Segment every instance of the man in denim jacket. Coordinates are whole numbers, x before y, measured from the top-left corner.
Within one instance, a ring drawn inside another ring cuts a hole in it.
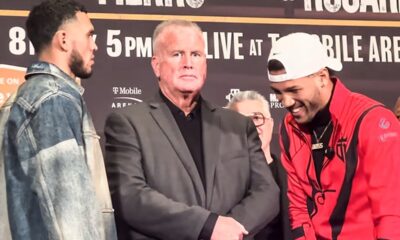
[[[76,79],[90,77],[94,60],[94,51],[98,50],[93,38],[94,29],[85,9],[82,5],[70,0],[50,0],[35,6],[27,19],[26,26],[29,38],[34,46],[39,60],[28,68],[25,82],[19,89],[14,103],[11,108],[4,135],[5,171],[9,220],[13,239],[34,240],[52,239],[91,240],[116,239],[114,220],[102,155],[92,121],[82,97],[83,89],[77,84]]]

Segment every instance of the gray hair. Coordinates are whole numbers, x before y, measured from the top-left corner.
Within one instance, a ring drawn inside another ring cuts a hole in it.
[[[262,103],[265,109],[265,111],[269,113],[270,115],[270,110],[269,103],[265,98],[265,97],[256,91],[252,90],[248,90],[246,91],[241,91],[233,95],[233,96],[229,102],[226,107],[230,109],[233,109],[235,105],[235,104],[239,103],[243,101],[250,100],[258,101]]]
[[[172,26],[185,27],[192,28],[196,30],[202,35],[202,31],[198,24],[195,23],[187,20],[175,19],[170,19],[172,20],[167,20],[162,22],[158,24],[153,33],[152,41],[153,55],[157,52],[159,43],[159,38],[162,32],[166,29]]]

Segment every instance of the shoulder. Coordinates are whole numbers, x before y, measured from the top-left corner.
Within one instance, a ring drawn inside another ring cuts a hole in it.
[[[125,116],[131,118],[135,118],[141,116],[145,113],[150,111],[151,107],[150,107],[149,103],[145,102],[140,102],[125,107],[113,110],[109,115],[110,116]]]
[[[129,126],[138,125],[143,126],[147,125],[151,122],[153,122],[150,111],[152,111],[151,106],[146,102],[140,102],[120,109],[116,109],[109,113],[106,118],[105,125],[107,126],[120,125],[125,126],[125,125]]]
[[[362,113],[375,106],[383,106],[383,104],[362,94],[351,92],[350,96],[344,105],[345,111],[351,110],[352,111],[354,115],[361,115]]]
[[[363,118],[361,124],[360,128],[362,128],[366,131],[370,133],[375,130],[375,131],[382,132],[395,131],[399,133],[400,133],[400,125],[398,120],[394,114],[391,110],[382,105],[378,105],[378,106],[368,109]]]
[[[247,117],[233,110],[228,109],[220,107],[219,107],[214,110],[216,115],[220,118],[222,125],[229,126],[234,125],[232,126],[248,127],[251,121],[250,118]]]
[[[248,118],[243,115],[233,110],[222,107],[219,107],[215,108],[216,115],[217,114],[226,119],[228,119],[232,118],[239,121],[244,121]]]
[[[31,112],[37,110],[41,106],[47,103],[56,104],[56,102],[62,107],[70,103],[78,107],[81,105],[81,96],[79,92],[75,90],[68,90],[67,87],[60,85],[55,77],[50,75],[44,75],[38,74],[31,77],[19,87],[15,100],[16,104],[23,108],[27,111]]]

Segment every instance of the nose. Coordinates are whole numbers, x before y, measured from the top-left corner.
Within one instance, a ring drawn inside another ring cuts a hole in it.
[[[98,49],[98,47],[93,38],[92,40],[92,49],[95,51],[99,50]]]
[[[193,68],[193,65],[192,56],[188,55],[184,54],[186,55],[183,55],[183,66],[185,69],[189,69]]]
[[[282,94],[280,97],[280,99],[278,98],[285,108],[288,108],[294,105],[295,104],[295,100],[291,97],[288,95]]]
[[[256,128],[259,136],[260,134],[260,137],[263,131],[261,127],[261,126],[257,127]]]

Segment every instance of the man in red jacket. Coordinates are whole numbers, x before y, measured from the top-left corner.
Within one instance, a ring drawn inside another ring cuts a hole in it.
[[[342,62],[327,56],[327,51],[316,36],[305,33],[293,33],[279,39],[272,47],[268,61],[268,74],[272,89],[289,112],[284,119],[281,129],[280,141],[282,152],[282,163],[288,174],[289,212],[293,234],[296,239],[400,239],[400,181],[398,177],[400,170],[400,125],[392,112],[380,103],[365,96],[349,91],[333,73],[342,69]]]

